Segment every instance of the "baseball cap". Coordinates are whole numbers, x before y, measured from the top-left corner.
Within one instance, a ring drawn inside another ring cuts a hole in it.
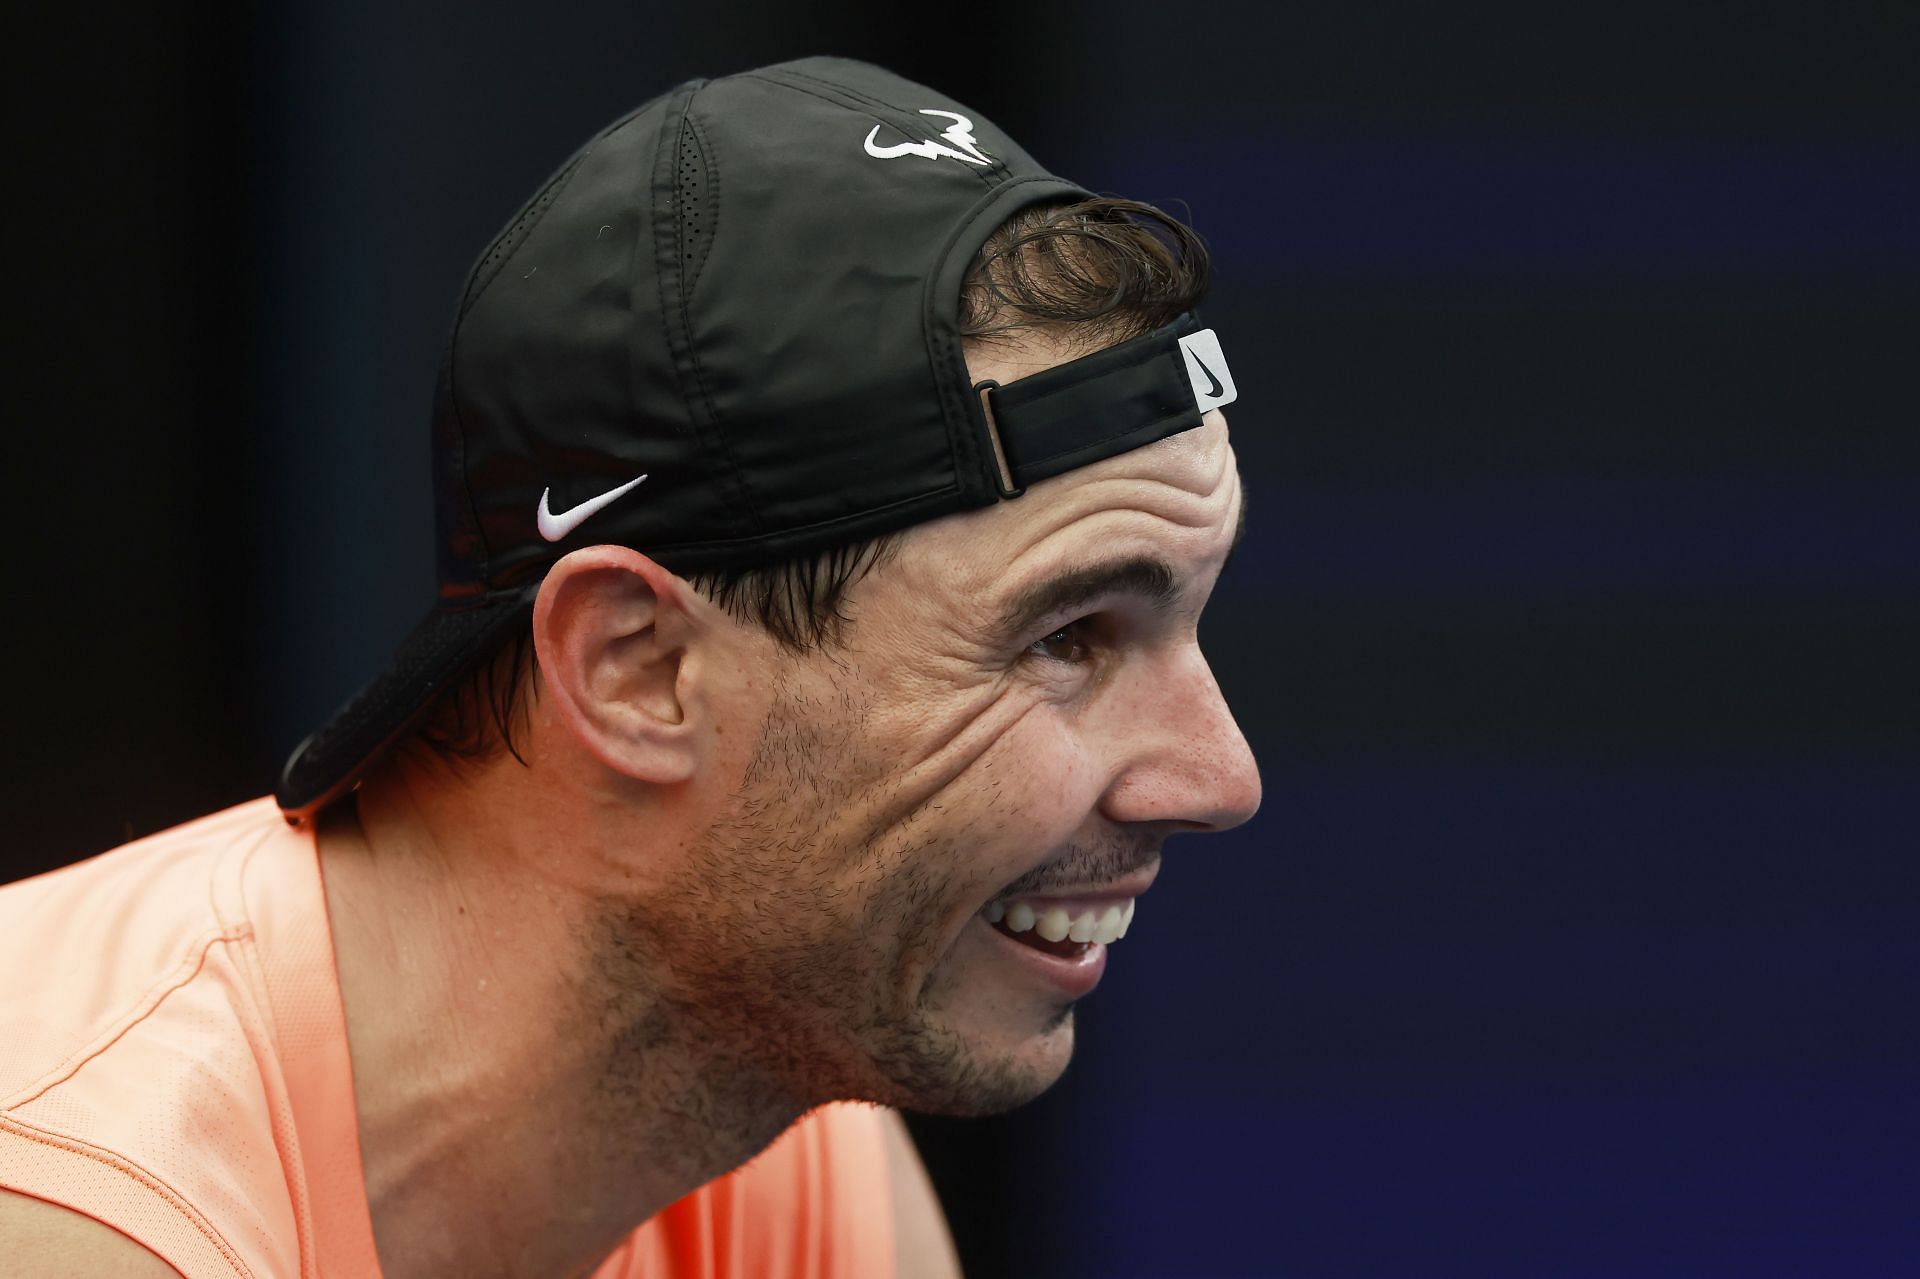
[[[275,794],[289,820],[309,818],[339,797],[506,633],[525,624],[545,568],[576,547],[611,542],[640,550],[678,574],[777,563],[1021,495],[1030,483],[1198,425],[1203,413],[1235,398],[1218,341],[1189,314],[1156,331],[1004,386],[971,384],[962,349],[960,299],[966,271],[991,233],[1026,206],[1088,198],[1089,192],[1046,171],[998,127],[953,99],[870,64],[820,56],[680,86],[607,126],[548,180],[472,267],[460,298],[432,412],[439,597],[381,674],[292,753]]]

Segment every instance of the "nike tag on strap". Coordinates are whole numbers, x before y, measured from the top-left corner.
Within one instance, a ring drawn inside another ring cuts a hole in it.
[[[1215,332],[1210,328],[1183,336],[1179,340],[1197,404],[1202,413],[1231,404],[1237,397],[1237,392]]]
[[[536,514],[537,531],[548,542],[559,542],[586,520],[638,485],[649,477],[644,474],[639,477],[557,514],[549,511],[550,488],[543,490]]]

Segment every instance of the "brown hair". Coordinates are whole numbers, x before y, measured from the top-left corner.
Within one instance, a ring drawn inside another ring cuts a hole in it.
[[[961,333],[969,342],[992,343],[1029,329],[1066,334],[1076,347],[1091,351],[1150,332],[1196,306],[1208,289],[1211,263],[1203,240],[1180,220],[1150,204],[1112,197],[1093,197],[1070,203],[1030,206],[998,229],[980,250],[964,281],[960,307]],[[714,570],[690,576],[690,584],[737,619],[759,624],[786,650],[801,654],[840,643],[848,619],[840,607],[849,588],[896,552],[902,535],[894,533],[774,565]],[[504,750],[520,757],[513,740],[537,674],[530,628],[520,628],[464,679],[440,693],[403,749],[418,747],[450,765],[485,762]]]

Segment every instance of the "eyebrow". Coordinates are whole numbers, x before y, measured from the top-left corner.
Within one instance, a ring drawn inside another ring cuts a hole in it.
[[[1116,595],[1137,596],[1161,611],[1170,608],[1180,594],[1176,573],[1166,562],[1144,555],[1070,570],[1027,586],[1011,601],[1001,615],[1000,626],[1003,633],[1021,635],[1054,616],[1082,608],[1100,599]]]

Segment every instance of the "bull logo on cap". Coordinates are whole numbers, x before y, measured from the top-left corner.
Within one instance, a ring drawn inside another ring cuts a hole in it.
[[[906,155],[935,159],[945,156],[983,167],[991,165],[994,161],[978,149],[977,140],[972,133],[974,126],[970,119],[957,113],[939,109],[922,109],[920,114],[945,118],[954,122],[939,135],[949,146],[933,140],[879,146],[876,141],[881,126],[875,125],[865,139],[865,151],[874,157],[891,159]]]

